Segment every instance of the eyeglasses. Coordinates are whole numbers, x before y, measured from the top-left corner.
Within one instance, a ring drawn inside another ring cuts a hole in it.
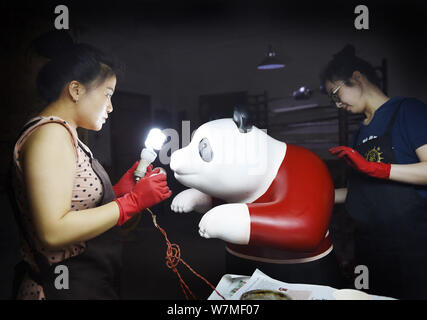
[[[331,99],[332,103],[337,104],[342,102],[339,96],[338,97],[338,92],[341,87],[346,83],[344,82],[343,82],[339,85],[334,89],[333,89],[329,95],[330,99]]]

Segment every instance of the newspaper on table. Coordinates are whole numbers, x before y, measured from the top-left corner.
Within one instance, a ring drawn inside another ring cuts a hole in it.
[[[275,292],[280,292],[286,294],[291,300],[335,300],[333,293],[338,290],[335,288],[327,286],[304,284],[300,284],[288,283],[276,280],[266,275],[257,268],[251,277],[247,276],[228,274],[224,275],[216,288],[227,300],[239,300],[244,293],[254,290],[269,290]],[[369,295],[370,300],[395,300],[392,298],[373,295]],[[209,296],[208,300],[223,300],[215,291]]]

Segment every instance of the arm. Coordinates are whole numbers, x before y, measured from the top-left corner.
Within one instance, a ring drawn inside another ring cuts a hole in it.
[[[345,203],[345,202],[347,195],[348,189],[346,188],[338,188],[336,189],[335,190],[335,198],[334,203],[336,204],[340,204]]]
[[[388,179],[400,182],[418,185],[427,185],[427,144],[426,144],[416,149],[416,154],[420,161],[416,163],[403,165],[401,164],[395,164],[376,162],[371,162],[367,160],[355,150],[351,148],[343,146],[334,147],[330,149],[331,153],[338,155],[339,158],[343,158],[351,167],[373,177],[383,179]]]
[[[388,179],[395,181],[416,185],[427,185],[427,132],[425,124],[427,120],[427,105],[416,99],[410,98],[403,102],[403,107],[401,112],[402,126],[408,139],[410,149],[414,150],[418,158],[419,162],[411,164],[397,164],[370,162],[368,161],[356,151],[350,148],[341,146],[330,149],[330,152],[347,161],[348,164],[355,169],[375,178]]]
[[[289,212],[284,208],[283,212],[271,204],[248,204],[234,203],[222,205],[215,207],[206,213],[202,218],[199,224],[199,234],[205,238],[217,238],[231,243],[244,245],[248,244],[265,245],[287,250],[314,250],[324,238],[327,227],[320,214],[315,214],[310,219],[310,215],[304,214],[297,216]]]
[[[70,208],[74,178],[76,170],[76,155],[69,134],[65,128],[58,124],[46,124],[35,131],[28,139],[23,147],[21,155],[22,167],[27,190],[29,204],[37,235],[39,239],[47,248],[52,249],[63,247],[70,244],[88,240],[97,236],[116,225],[119,217],[119,206],[114,202],[95,208],[78,211],[71,211]]]
[[[392,164],[391,166],[390,175],[389,179],[395,181],[417,185],[427,185],[427,144],[426,144],[416,149],[416,153],[420,161],[420,162],[412,164],[400,165],[402,164]]]

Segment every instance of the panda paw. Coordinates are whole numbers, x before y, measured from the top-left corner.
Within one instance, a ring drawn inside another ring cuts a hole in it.
[[[226,204],[215,207],[207,212],[202,218],[199,224],[199,235],[207,239],[212,238],[217,238],[235,244],[248,244],[250,236],[250,216],[248,208],[246,204]]]
[[[204,213],[209,210],[212,206],[212,198],[208,195],[201,192],[195,189],[188,189],[179,193],[173,200],[171,204],[171,210],[177,213],[187,213],[192,211],[196,211],[200,213]]]

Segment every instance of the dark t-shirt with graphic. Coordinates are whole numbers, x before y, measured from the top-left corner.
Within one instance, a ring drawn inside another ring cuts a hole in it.
[[[427,105],[421,101],[415,98],[393,97],[377,109],[371,122],[367,125],[361,123],[360,128],[360,133],[358,138],[357,145],[364,143],[374,138],[384,135],[386,128],[392,117],[394,112],[404,98],[405,99],[402,103],[397,115],[395,123],[392,129],[392,142],[394,153],[396,158],[397,164],[410,164],[419,162],[415,150],[423,145],[427,144]],[[427,186],[414,186],[423,198],[427,198]],[[351,147],[355,147],[355,136],[352,137]]]

